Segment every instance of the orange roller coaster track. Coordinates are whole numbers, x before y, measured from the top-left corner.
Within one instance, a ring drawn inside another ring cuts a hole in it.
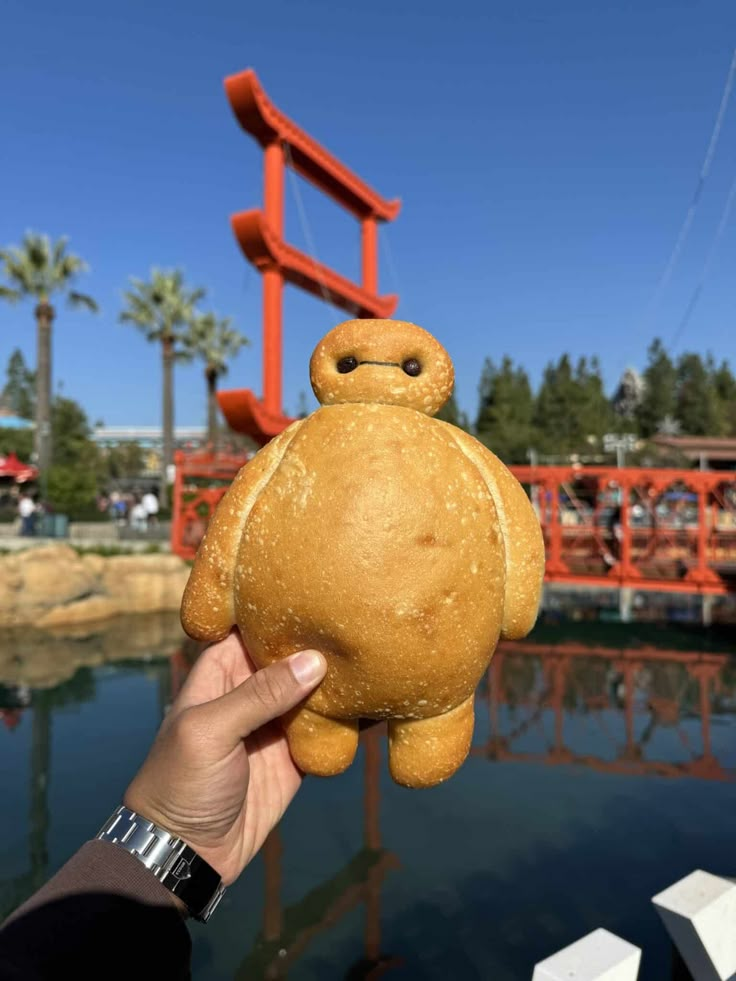
[[[401,208],[399,200],[387,201],[271,103],[252,69],[226,78],[225,87],[231,107],[242,128],[258,141],[264,150],[264,207],[235,214],[231,220],[234,234],[246,258],[260,271],[263,282],[263,399],[248,390],[223,391],[218,396],[221,409],[233,430],[251,435],[261,446],[285,428],[289,421],[282,408],[282,295],[285,282],[330,302],[354,317],[387,318],[394,312],[399,298],[393,295],[378,296],[377,223],[395,220]],[[362,282],[357,284],[284,241],[284,170],[287,165],[361,222]]]

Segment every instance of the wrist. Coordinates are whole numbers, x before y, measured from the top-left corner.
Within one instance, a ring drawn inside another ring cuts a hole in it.
[[[140,861],[169,892],[182,914],[207,922],[225,891],[220,875],[188,844],[148,817],[122,805],[115,810],[96,837],[121,848]]]

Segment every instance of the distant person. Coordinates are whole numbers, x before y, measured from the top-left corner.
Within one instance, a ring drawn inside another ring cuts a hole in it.
[[[131,528],[136,531],[140,531],[144,532],[147,528],[148,516],[146,509],[140,498],[136,497],[130,512],[130,520]]]
[[[621,554],[621,545],[623,537],[622,508],[620,504],[616,504],[612,510],[607,522],[608,530],[608,539],[610,544],[610,548],[604,555],[604,560],[611,568],[620,560]]]
[[[18,511],[21,522],[20,534],[23,536],[33,536],[35,532],[35,527],[36,505],[33,499],[29,493],[25,491],[21,494],[18,504]]]
[[[127,505],[121,493],[116,490],[112,490],[110,497],[110,513],[112,518],[116,520],[120,524],[124,524],[127,516]]]
[[[157,496],[153,491],[149,490],[142,496],[142,503],[147,515],[147,522],[149,526],[154,526],[158,524],[159,501]]]
[[[290,756],[284,731],[271,723],[301,703],[325,676],[325,658],[313,651],[302,651],[256,672],[237,631],[202,653],[165,718],[148,757],[97,838],[87,841],[60,871],[7,920],[0,931],[0,981],[44,981],[63,977],[83,981],[146,979],[177,981],[191,978],[191,941],[184,922],[189,916],[206,919],[224,891],[251,861],[298,791],[303,777]],[[95,794],[80,798],[92,813],[107,805]],[[134,849],[157,839],[156,856],[142,856]],[[166,875],[155,874],[155,859],[169,863]]]

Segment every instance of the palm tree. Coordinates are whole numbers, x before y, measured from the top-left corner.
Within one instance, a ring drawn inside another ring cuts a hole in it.
[[[231,318],[219,319],[214,313],[207,313],[197,318],[193,323],[187,342],[190,351],[205,362],[205,375],[207,390],[208,441],[213,451],[216,452],[218,435],[216,394],[218,378],[227,372],[227,361],[236,355],[241,347],[249,344],[248,339],[231,326]]]
[[[89,268],[80,257],[67,252],[67,239],[63,237],[52,243],[48,236],[27,232],[20,247],[10,247],[0,250],[0,264],[10,286],[0,286],[0,297],[14,303],[31,297],[36,301],[35,314],[37,323],[36,414],[35,444],[38,466],[44,474],[51,461],[52,451],[51,441],[50,404],[52,387],[51,354],[51,330],[56,311],[49,300],[56,293],[64,294],[70,307],[83,307],[95,313],[99,307],[91,297],[72,288],[77,276]]]
[[[190,289],[185,286],[183,275],[180,270],[164,271],[153,268],[149,282],[131,277],[132,288],[123,293],[125,306],[120,315],[120,322],[130,323],[142,330],[147,340],[160,343],[162,348],[163,378],[162,395],[163,447],[160,498],[164,507],[167,502],[168,467],[173,464],[174,428],[173,364],[175,360],[187,360],[192,356],[182,344],[196,317],[196,306],[205,295],[205,290],[200,288]]]

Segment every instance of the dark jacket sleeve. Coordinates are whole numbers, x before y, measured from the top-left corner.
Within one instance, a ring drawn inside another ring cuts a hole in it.
[[[55,876],[7,919],[0,930],[0,981],[37,981],[67,977],[82,980],[155,978],[159,981],[189,979],[190,973],[191,941],[181,913],[171,895],[139,861],[113,844],[95,840],[86,843]]]

